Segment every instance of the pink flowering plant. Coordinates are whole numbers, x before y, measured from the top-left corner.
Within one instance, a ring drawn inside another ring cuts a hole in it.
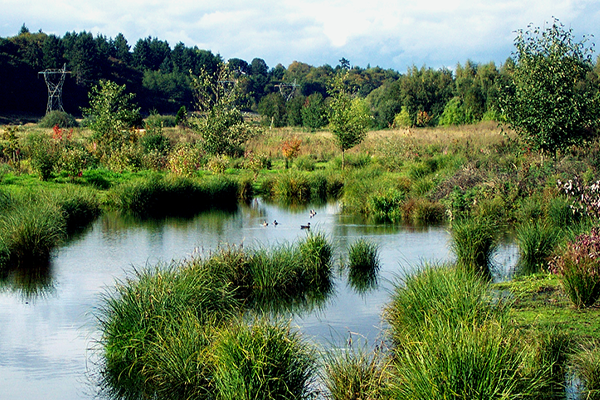
[[[576,177],[565,182],[558,180],[557,183],[559,190],[574,200],[576,202],[570,206],[574,213],[595,218],[600,219],[600,181],[597,181],[589,185],[585,185]]]
[[[553,271],[561,277],[562,286],[572,303],[578,308],[590,307],[594,305],[600,296],[600,227],[594,227],[589,234],[584,234],[580,235],[572,242],[568,243],[563,253],[559,256],[555,257],[551,264]]]

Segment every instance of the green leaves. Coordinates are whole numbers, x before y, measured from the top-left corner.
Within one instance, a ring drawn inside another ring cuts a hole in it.
[[[580,42],[575,41],[571,30],[565,30],[563,25],[554,19],[553,25],[545,29],[537,28],[523,32],[519,31],[515,41],[516,53],[513,57],[515,64],[509,85],[503,89],[502,110],[509,124],[533,150],[554,152],[581,143],[597,132],[600,107],[600,99],[597,85],[586,78],[587,74],[592,71],[591,48],[587,46],[587,37]]]

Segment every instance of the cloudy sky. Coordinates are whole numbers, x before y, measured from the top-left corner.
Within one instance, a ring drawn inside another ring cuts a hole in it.
[[[469,59],[481,63],[493,61],[500,65],[511,55],[516,29],[526,29],[529,24],[541,26],[556,17],[580,39],[585,34],[600,38],[600,1],[595,0],[285,0],[77,0],[0,0],[0,37],[15,36],[24,23],[32,32],[40,30],[61,36],[70,31],[86,31],[113,37],[122,32],[133,49],[136,40],[149,36],[168,41],[172,48],[178,42],[219,53],[225,59],[237,57],[249,62],[256,57],[264,59],[271,68],[280,63],[287,67],[294,60],[317,66],[325,64],[337,65],[340,58],[345,57],[351,64],[363,67],[376,65],[404,72],[410,65],[451,68]]]

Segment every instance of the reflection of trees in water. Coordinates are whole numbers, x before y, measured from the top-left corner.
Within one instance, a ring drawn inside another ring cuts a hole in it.
[[[7,291],[19,294],[27,301],[42,297],[47,297],[55,291],[52,275],[53,266],[50,260],[40,260],[42,261],[31,262],[15,266],[6,267],[0,271],[0,291]]]

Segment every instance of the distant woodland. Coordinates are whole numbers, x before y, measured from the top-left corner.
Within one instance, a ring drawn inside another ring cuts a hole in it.
[[[126,86],[126,90],[135,94],[135,101],[144,113],[175,114],[182,106],[194,111],[194,96],[190,75],[198,75],[202,69],[212,72],[224,61],[237,71],[237,82],[244,98],[243,110],[258,112],[269,124],[277,126],[302,126],[315,129],[327,124],[325,109],[332,78],[341,70],[348,70],[346,82],[357,96],[365,99],[371,110],[374,128],[384,128],[394,125],[418,126],[471,123],[486,119],[496,119],[499,115],[498,103],[500,92],[510,73],[513,62],[510,57],[501,67],[491,62],[484,64],[467,61],[451,70],[412,66],[403,72],[368,66],[364,68],[352,65],[343,57],[335,67],[329,65],[313,66],[296,60],[286,67],[280,64],[269,67],[261,57],[248,61],[237,58],[226,60],[211,51],[187,46],[181,42],[172,47],[167,41],[151,37],[140,39],[132,46],[122,34],[112,38],[87,32],[68,32],[62,37],[40,31],[32,33],[24,24],[17,36],[0,38],[0,114],[19,113],[44,114],[48,97],[46,84],[40,71],[65,67],[70,73],[64,82],[63,103],[66,112],[78,116],[89,101],[88,94],[92,86],[104,79]],[[598,81],[598,62],[588,79]]]

